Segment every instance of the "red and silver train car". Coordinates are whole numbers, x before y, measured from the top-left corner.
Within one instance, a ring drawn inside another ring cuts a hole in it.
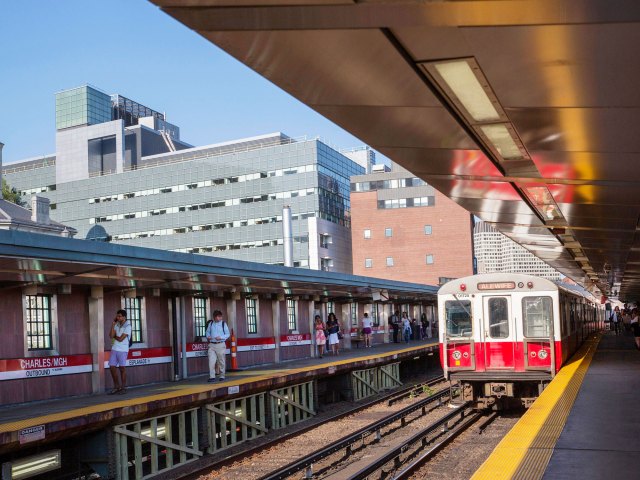
[[[546,279],[520,274],[497,273],[476,275],[453,280],[442,286],[438,293],[440,359],[446,379],[460,384],[462,400],[474,402],[478,408],[506,408],[518,404],[529,406],[586,338],[589,334],[602,328],[605,316],[604,310],[593,296],[579,287],[559,285]]]

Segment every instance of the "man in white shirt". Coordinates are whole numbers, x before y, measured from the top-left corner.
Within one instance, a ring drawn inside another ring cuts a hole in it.
[[[228,325],[222,319],[222,312],[216,309],[213,313],[213,320],[208,325],[206,331],[206,337],[209,343],[208,350],[209,367],[210,375],[208,382],[212,383],[216,381],[216,372],[220,375],[219,381],[225,381],[226,358],[225,354],[226,348],[225,342],[230,335]]]
[[[127,319],[127,314],[125,310],[118,310],[109,334],[112,341],[112,347],[109,362],[110,371],[113,381],[114,387],[108,394],[122,394],[126,393],[126,366],[129,349],[129,339],[131,338],[132,330],[131,324]],[[118,369],[120,374],[118,377]]]

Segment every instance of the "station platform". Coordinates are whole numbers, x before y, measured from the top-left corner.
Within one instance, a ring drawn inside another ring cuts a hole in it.
[[[546,479],[551,480],[580,478],[587,479],[615,478],[619,480],[640,478],[638,463],[640,450],[640,352],[636,349],[633,336],[628,332],[618,336],[611,332],[605,332],[589,339],[557,376],[520,420],[504,438],[472,478],[477,479]]]
[[[214,401],[218,402],[230,398],[326,377],[344,374],[354,370],[369,368],[429,355],[437,355],[438,342],[434,339],[394,344],[380,344],[368,349],[362,348],[341,351],[338,356],[326,355],[322,358],[308,358],[250,368],[239,371],[228,372],[224,382],[207,383],[208,374],[183,380],[129,388],[125,395],[109,395],[105,394],[62,398],[49,401],[0,407],[0,454],[20,448],[21,433],[33,427],[44,427],[45,437],[42,441],[57,441],[78,434],[103,429],[110,426],[154,415],[159,415],[202,405]]]

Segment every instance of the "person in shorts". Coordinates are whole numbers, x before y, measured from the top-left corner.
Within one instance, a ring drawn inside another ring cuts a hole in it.
[[[129,341],[132,331],[131,324],[127,319],[127,314],[125,310],[118,310],[112,324],[109,336],[112,340],[112,347],[109,360],[109,365],[114,387],[108,394],[122,394],[126,393],[126,366],[129,349]]]
[[[362,320],[362,325],[363,329],[362,332],[364,336],[364,340],[365,348],[371,348],[371,339],[373,322],[366,311]]]

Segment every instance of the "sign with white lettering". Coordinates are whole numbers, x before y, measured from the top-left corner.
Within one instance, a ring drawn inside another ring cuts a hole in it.
[[[292,346],[305,345],[311,345],[311,334],[292,334],[290,335],[282,335],[280,338],[280,345],[284,347]]]
[[[33,378],[92,372],[92,356],[89,354],[78,355],[39,357],[0,360],[0,380],[9,380],[27,378]]]
[[[40,425],[26,428],[19,431],[19,441],[20,445],[34,441],[39,440],[45,439],[45,425]]]
[[[172,362],[172,351],[171,347],[160,347],[158,348],[144,348],[140,349],[134,348],[130,349],[127,360],[127,367],[138,366],[142,366],[155,364],[170,363]],[[110,353],[105,355],[107,359],[104,363],[104,368],[109,368],[108,360]]]
[[[249,351],[270,350],[276,348],[275,343],[275,337],[263,337],[261,338],[239,338],[238,341],[237,351],[240,352]]]

